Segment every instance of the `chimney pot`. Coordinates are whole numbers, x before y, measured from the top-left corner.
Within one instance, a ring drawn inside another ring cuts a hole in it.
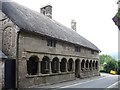
[[[71,22],[71,27],[75,32],[76,30],[76,21],[72,19]]]
[[[50,18],[52,18],[52,6],[51,5],[47,5],[41,8],[41,13]]]

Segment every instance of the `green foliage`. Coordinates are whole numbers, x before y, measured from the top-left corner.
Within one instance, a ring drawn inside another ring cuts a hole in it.
[[[105,72],[109,73],[111,69],[112,70],[117,71],[117,66],[118,68],[117,62],[115,60],[111,60],[109,61],[108,61],[106,65],[104,67]]]
[[[118,62],[118,73],[120,76],[120,59]]]
[[[100,62],[101,70],[108,73],[111,71],[109,70],[114,70],[119,72],[120,70],[120,61],[115,60],[114,58],[109,55],[103,55],[105,54],[101,55],[100,56],[99,60],[100,58]]]
[[[119,8],[116,16],[119,18],[120,18],[120,8]]]
[[[113,60],[113,59],[110,55],[106,55],[102,54],[104,55],[100,55],[99,60],[100,58],[100,64],[102,64],[106,63],[111,60]]]

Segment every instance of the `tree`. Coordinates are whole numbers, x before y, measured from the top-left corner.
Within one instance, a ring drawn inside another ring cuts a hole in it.
[[[120,60],[118,60],[118,73],[120,76]]]
[[[118,70],[118,61],[116,60],[112,57],[110,55],[104,55],[104,54],[103,55],[100,55],[100,66],[101,66],[101,71],[103,71],[109,73],[110,72],[110,70],[120,71]],[[119,67],[120,67],[120,63],[119,63]],[[120,68],[119,69],[120,69]]]
[[[111,70],[117,71],[118,67],[117,60],[116,62],[113,58],[113,60],[108,61],[106,65],[104,67],[105,72],[109,73]]]
[[[111,60],[113,60],[113,59],[110,55],[106,55],[102,54],[102,56],[101,54],[99,58],[100,60],[100,64],[102,64],[106,63]]]

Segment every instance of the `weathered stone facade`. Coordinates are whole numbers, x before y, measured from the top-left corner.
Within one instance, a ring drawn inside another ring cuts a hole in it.
[[[19,52],[19,79],[20,87],[26,87],[27,85],[30,86],[34,84],[35,85],[43,84],[47,84],[59,82],[70,80],[72,80],[76,78],[74,77],[86,78],[84,77],[89,77],[97,75],[99,75],[99,66],[92,68],[94,67],[92,65],[90,69],[88,65],[87,69],[85,65],[88,59],[88,64],[89,64],[91,60],[92,62],[91,64],[93,65],[93,61],[98,62],[98,52],[96,52],[93,54],[91,54],[91,50],[89,50],[85,48],[81,48],[81,51],[79,52],[75,52],[74,47],[74,45],[63,42],[57,42],[56,47],[48,47],[47,44],[47,38],[46,38],[39,36],[35,35],[31,35],[27,33],[22,33],[20,34]],[[38,65],[38,71],[36,75],[28,75],[27,70],[27,63],[26,65],[27,59],[28,61],[30,57],[34,55],[37,56],[39,58]],[[66,72],[61,72],[60,69],[60,63],[63,58],[64,58],[67,60],[66,65],[70,59],[74,60],[73,61],[73,67],[72,65],[73,70],[69,72],[68,69],[67,65],[66,66]],[[41,74],[41,62],[45,56],[48,57],[49,57],[50,61],[49,65],[50,72],[47,74]],[[54,58],[56,58],[56,56],[59,60],[59,66],[58,64],[59,69],[58,73],[52,73],[51,70],[51,63]],[[85,60],[84,66],[85,67],[81,69],[81,64],[83,60]],[[22,84],[23,82],[27,84]],[[30,48],[33,47],[35,48]]]
[[[99,50],[95,50],[91,48],[84,46],[76,44],[66,41],[59,39],[54,38],[46,35],[41,35],[35,32],[29,32],[25,30],[23,30],[11,20],[4,13],[4,18],[6,18],[1,21],[3,24],[3,50],[6,55],[10,58],[12,58],[16,59],[16,80],[17,86],[18,88],[22,88],[29,87],[37,85],[43,85],[56,83],[66,81],[72,80],[76,78],[82,78],[91,77],[97,75],[99,75]]]
[[[12,22],[7,16],[3,14],[3,18],[4,18],[2,21],[3,32],[2,35],[2,40],[3,40],[2,45],[3,49],[2,47],[4,53],[10,58],[16,58],[16,45],[17,31],[18,30],[17,26],[13,23]]]
[[[0,50],[2,50],[2,17],[3,15],[0,9]]]
[[[0,89],[2,89],[2,79],[3,77],[2,76],[2,72],[3,68],[2,65],[3,67],[2,59],[0,59]]]

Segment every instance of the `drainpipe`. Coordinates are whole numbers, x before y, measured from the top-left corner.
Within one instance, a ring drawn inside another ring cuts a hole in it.
[[[19,71],[18,73],[19,69],[19,39],[20,31],[17,32],[17,36],[16,49],[16,89],[18,90],[19,86],[18,81],[19,83]]]

